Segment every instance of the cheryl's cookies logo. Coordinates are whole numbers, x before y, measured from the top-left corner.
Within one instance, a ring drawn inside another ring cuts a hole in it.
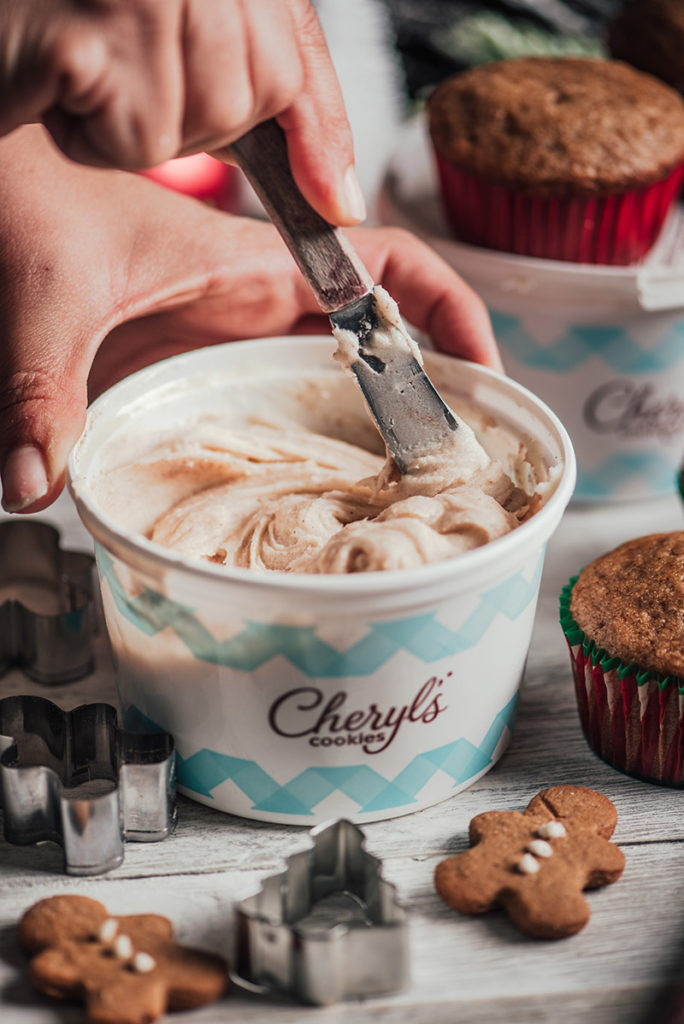
[[[317,747],[357,745],[367,754],[380,753],[388,748],[403,727],[409,724],[430,724],[447,708],[442,690],[444,679],[433,676],[422,685],[410,703],[382,708],[373,702],[362,708],[351,707],[348,692],[339,691],[329,698],[317,687],[301,687],[282,694],[271,706],[268,717],[269,724],[275,733],[286,738],[307,738],[310,746]]]
[[[601,385],[587,399],[584,406],[584,420],[588,427],[597,433],[618,435],[625,437],[653,437],[668,439],[684,430],[684,400],[672,394],[660,396],[650,383],[637,383],[626,380],[614,380]]]

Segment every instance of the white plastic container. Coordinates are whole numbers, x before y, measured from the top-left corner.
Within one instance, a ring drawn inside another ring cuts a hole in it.
[[[340,815],[360,822],[401,815],[448,798],[491,768],[508,744],[531,631],[545,547],[572,493],[575,470],[570,440],[558,420],[541,402],[517,385],[482,368],[437,355],[426,360],[438,386],[472,398],[499,421],[540,442],[548,465],[557,466],[557,485],[540,510],[513,533],[457,558],[411,570],[346,576],[263,573],[188,562],[138,536],[128,535],[94,501],[88,484],[102,448],[119,430],[139,435],[166,422],[179,425],[194,409],[210,414],[258,387],[292,410],[308,381],[325,382],[330,399],[319,408],[300,402],[303,423],[331,431],[343,406],[366,420],[356,385],[333,362],[331,338],[300,337],[233,343],[176,357],[137,373],[109,391],[91,406],[85,431],[69,462],[69,484],[84,523],[95,538],[104,603],[125,723],[166,729],[176,737],[180,791],[217,809],[260,820],[309,825]]]
[[[631,267],[609,267],[527,258],[460,244],[452,238],[442,211],[430,146],[421,117],[405,126],[380,197],[381,221],[406,227],[423,237],[479,293],[488,307],[507,373],[545,400],[561,418],[572,438],[579,468],[574,500],[596,502],[660,497],[674,493],[677,472],[684,449],[684,266],[677,270],[658,261],[667,255],[661,242],[643,265]]]

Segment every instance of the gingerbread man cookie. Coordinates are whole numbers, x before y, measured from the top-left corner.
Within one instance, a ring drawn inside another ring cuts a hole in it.
[[[152,914],[114,917],[98,901],[78,895],[64,895],[41,900],[25,913],[18,926],[20,944],[31,957],[31,980],[38,989],[57,998],[76,998],[84,1000],[89,1019],[100,1024],[146,1024],[157,1019],[167,1010],[191,1009],[218,999],[227,986],[228,966],[220,957],[181,946],[174,941],[172,924],[164,917]]]
[[[516,926],[528,935],[548,939],[569,936],[581,930],[590,918],[590,910],[581,890],[601,887],[616,881],[624,869],[624,856],[617,846],[609,842],[617,822],[617,813],[613,804],[603,795],[588,788],[562,785],[545,789],[533,798],[523,813],[512,811],[493,811],[478,815],[470,823],[469,836],[472,849],[438,864],[435,874],[435,889],[445,902],[462,914],[481,914],[498,907],[505,909]]]

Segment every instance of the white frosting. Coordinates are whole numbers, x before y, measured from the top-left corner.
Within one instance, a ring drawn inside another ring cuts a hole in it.
[[[414,339],[409,335],[404,326],[396,303],[382,287],[378,286],[373,289],[379,325],[371,334],[364,347],[366,351],[377,355],[387,364],[391,363],[393,354],[412,355],[419,364],[423,364],[422,354]],[[334,328],[333,333],[338,346],[334,357],[347,371],[359,359],[358,338],[357,333]]]
[[[525,853],[516,865],[517,870],[524,874],[534,874],[538,872],[540,868],[539,863],[531,853]]]
[[[155,969],[156,965],[156,960],[149,954],[143,951],[135,953],[132,962],[132,968],[138,973],[148,973]]]
[[[117,921],[112,918],[107,918],[101,924],[97,934],[97,938],[104,943],[108,943],[112,941],[117,934],[119,926]]]
[[[528,843],[526,849],[535,856],[545,859],[552,856],[553,850],[550,844],[543,839],[534,839]]]
[[[427,460],[410,475],[399,477],[388,463],[359,447],[309,431],[256,425],[242,429],[203,424],[190,425],[181,441],[167,441],[152,447],[142,460],[103,472],[94,485],[102,503],[126,526],[131,516],[151,540],[187,557],[243,568],[315,573],[338,573],[405,568],[452,557],[487,543],[515,529],[530,507],[530,497],[515,486],[497,461],[464,476],[460,459]],[[144,527],[145,507],[155,517]],[[466,439],[465,425],[455,433]]]
[[[563,823],[557,820],[551,820],[544,823],[537,829],[537,835],[543,839],[548,839],[564,837],[567,833]]]
[[[378,435],[360,409],[360,398],[353,384],[350,397],[335,373],[293,382],[266,373],[227,383],[223,405],[134,434],[117,430],[102,448],[91,484],[96,502],[121,528],[142,535],[182,557],[238,568],[301,573],[346,573],[409,568],[457,556],[507,534],[536,511],[554,485],[536,442],[524,439],[468,400],[444,393],[460,423],[443,447],[417,462],[401,477],[392,461],[367,449],[378,446]],[[383,356],[402,345],[409,347],[395,307],[389,313]]]
[[[114,942],[112,949],[116,957],[123,960],[129,960],[133,955],[133,947],[132,942],[129,936],[125,934],[118,934]]]
[[[238,438],[226,438],[231,478],[228,483],[211,487],[202,486],[202,469],[196,461],[197,491],[156,520],[150,539],[182,554],[240,568],[315,573],[345,573],[410,567],[447,558],[475,548],[513,530],[520,522],[512,508],[521,507],[511,483],[498,465],[465,479],[443,467],[440,480],[433,464],[410,476],[396,477],[375,457],[347,445],[309,433],[268,435],[268,428],[256,428]],[[229,452],[232,447],[248,447],[250,438],[271,449],[263,461],[246,460]],[[375,473],[359,480],[357,465],[377,459]],[[289,452],[284,458],[280,453],[285,441]]]

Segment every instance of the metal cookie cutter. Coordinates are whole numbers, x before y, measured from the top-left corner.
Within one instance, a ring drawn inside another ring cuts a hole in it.
[[[67,682],[89,674],[93,664],[91,645],[94,619],[92,569],[94,560],[90,554],[62,550],[59,545],[59,532],[47,524],[34,521],[7,521],[0,524],[0,670],[0,674],[16,665],[37,682],[52,684]]]
[[[381,862],[365,850],[364,834],[356,825],[344,819],[312,830],[313,848],[289,857],[287,871],[267,879],[258,893],[237,904],[234,962],[236,979],[258,988],[290,993],[306,1003],[327,1004],[343,999],[388,993],[404,986],[408,976],[408,929],[406,915],[397,900],[395,886],[381,878]]]
[[[4,812],[4,832],[7,842],[24,845],[51,839],[63,846],[67,874],[92,875],[108,871],[123,862],[123,840],[154,841],[164,839],[175,827],[176,811],[174,743],[170,734],[134,734],[118,729],[115,707],[102,703],[86,704],[66,713],[44,697],[18,696],[0,699],[0,805]]]

